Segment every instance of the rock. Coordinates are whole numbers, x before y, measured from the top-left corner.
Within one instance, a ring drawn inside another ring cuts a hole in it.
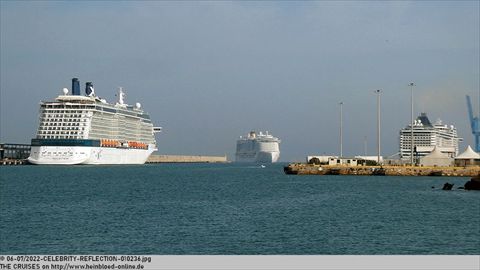
[[[451,190],[454,185],[455,184],[451,184],[447,182],[446,182],[443,187],[442,190]]]
[[[298,174],[298,170],[296,170],[291,166],[285,166],[284,169],[284,173],[287,174],[296,175]]]
[[[465,190],[480,190],[480,179],[477,175],[477,177],[472,177],[470,181],[466,182],[464,186]]]
[[[329,175],[340,175],[340,169],[334,168],[330,169],[329,169],[326,174]]]
[[[443,172],[441,171],[432,171],[427,175],[432,176],[442,176]]]
[[[385,176],[386,174],[386,170],[383,168],[376,168],[372,171],[372,175],[381,176]]]

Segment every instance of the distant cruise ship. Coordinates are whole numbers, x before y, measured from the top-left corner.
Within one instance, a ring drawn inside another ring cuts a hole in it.
[[[454,157],[458,155],[459,147],[459,143],[463,139],[458,137],[456,128],[452,125],[448,126],[443,124],[440,119],[434,124],[432,124],[425,113],[423,113],[414,121],[413,128],[413,142],[414,158],[419,158],[425,156],[433,151],[436,146],[442,153],[446,153],[450,157]],[[409,125],[400,131],[400,158],[404,160],[409,160],[411,156],[411,142],[412,138],[411,133],[412,132],[411,125]]]
[[[280,154],[279,145],[281,141],[277,138],[269,134],[268,135],[268,130],[265,135],[260,131],[258,135],[255,131],[251,131],[245,138],[241,136],[239,140],[237,140],[235,160],[238,162],[245,162],[268,163],[272,163],[276,162],[279,158]]]
[[[139,102],[135,106],[127,105],[124,100],[125,95],[121,88],[119,89],[118,100],[117,104],[110,104],[95,95],[92,82],[86,82],[86,96],[80,94],[80,85],[77,78],[72,78],[72,93],[68,95],[68,89],[63,88],[63,95],[59,95],[53,102],[41,102],[40,107],[39,126],[36,137],[31,142],[31,151],[28,161],[33,164],[61,164],[65,165],[82,164],[144,164],[151,153],[157,150],[154,134],[162,129],[154,127],[148,114],[143,111]]]

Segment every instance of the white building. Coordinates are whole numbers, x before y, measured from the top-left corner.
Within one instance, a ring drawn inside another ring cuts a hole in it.
[[[358,166],[359,164],[359,160],[355,158],[352,158],[345,157],[341,158],[330,158],[329,161],[328,165],[333,166],[343,165],[350,166]]]
[[[359,160],[372,161],[377,162],[378,160],[378,156],[362,156],[358,155],[354,157]],[[382,165],[384,161],[383,156],[380,156],[380,159],[379,161]]]
[[[414,122],[413,129],[413,153],[415,160],[430,154],[436,146],[440,152],[447,154],[448,157],[452,158],[458,155],[459,147],[459,142],[463,140],[458,137],[456,128],[452,125],[443,125],[440,119],[435,124],[431,124],[425,112],[420,115]],[[412,146],[411,125],[409,125],[400,131],[400,158],[403,160],[410,160]]]
[[[361,165],[368,164],[368,160],[369,161],[377,162],[378,157],[376,156],[360,156],[348,157],[344,157],[338,158],[340,157],[331,155],[329,156],[322,156],[318,155],[314,156],[310,156],[306,156],[308,157],[306,159],[307,163],[328,165],[332,166],[341,165],[356,166]],[[383,163],[383,158],[384,157],[380,156],[380,163]]]
[[[307,156],[306,160],[308,164],[309,163],[313,162],[312,159],[316,159],[316,162],[319,162],[321,164],[328,164],[330,158],[338,158],[338,156],[334,156],[332,155],[328,156],[322,155],[324,156],[317,155],[313,155],[311,156]]]

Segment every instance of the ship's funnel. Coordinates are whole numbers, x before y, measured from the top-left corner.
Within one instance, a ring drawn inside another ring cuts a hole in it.
[[[86,85],[85,92],[87,96],[95,96],[94,88],[93,87],[93,83],[91,82],[87,82]]]
[[[72,95],[80,95],[80,84],[78,78],[72,78]]]

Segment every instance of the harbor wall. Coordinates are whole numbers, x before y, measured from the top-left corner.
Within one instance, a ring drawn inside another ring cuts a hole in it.
[[[454,167],[444,167],[398,166],[338,166],[318,165],[299,163],[293,163],[284,167],[284,172],[287,174],[302,175],[374,175],[397,176],[442,176],[469,177],[478,176],[480,173],[480,166]]]
[[[199,155],[195,156],[183,155],[152,155],[148,158],[147,163],[224,163],[228,162],[227,157],[225,156],[205,156]]]
[[[148,159],[146,163],[225,163],[229,162],[226,156],[198,156],[176,155],[151,155]],[[29,164],[26,159],[0,159],[0,165],[25,165]]]
[[[29,162],[25,159],[1,159],[0,162],[0,166],[7,165],[27,165],[28,163]]]

